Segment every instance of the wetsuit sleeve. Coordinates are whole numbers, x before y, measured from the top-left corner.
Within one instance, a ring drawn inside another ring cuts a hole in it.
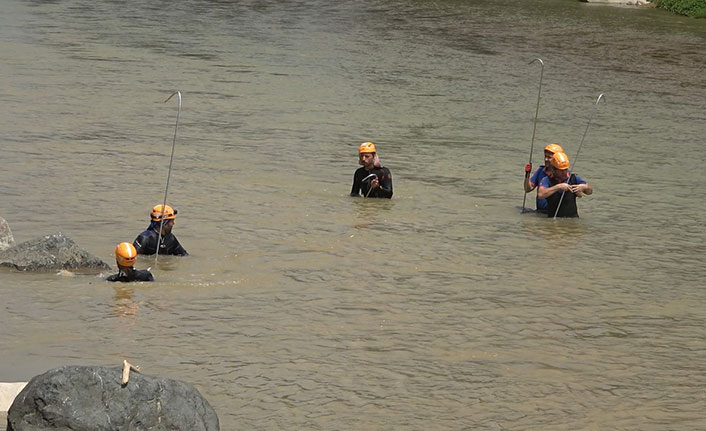
[[[353,183],[351,191],[350,196],[360,196],[360,190],[361,186],[362,178],[359,177],[358,172],[357,170],[354,174],[354,176]]]
[[[381,188],[378,192],[377,196],[387,198],[391,198],[393,194],[392,175],[388,168],[384,168],[385,174],[379,184]]]
[[[181,256],[188,256],[189,254],[183,247],[175,235],[170,232],[163,240],[164,248],[163,253],[168,255]]]
[[[175,246],[171,254],[178,256],[188,256],[189,254],[179,242],[175,237]]]
[[[112,275],[106,278],[106,281],[113,282],[125,282],[130,281],[128,276],[123,272],[119,269],[117,274]]]
[[[144,233],[139,235],[134,241],[133,244],[138,254],[154,254],[156,248],[156,244],[152,244],[154,236],[145,235]]]

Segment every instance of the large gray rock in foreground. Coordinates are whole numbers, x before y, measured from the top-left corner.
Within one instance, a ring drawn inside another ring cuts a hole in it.
[[[49,371],[33,378],[17,396],[8,412],[7,431],[34,431],[51,430],[74,431],[121,431],[125,430],[174,431],[219,431],[219,421],[215,411],[193,386],[177,380],[151,377],[133,372],[126,386],[121,385],[122,369],[91,366],[64,366]]]
[[[0,217],[0,251],[5,250],[15,245],[14,237],[13,236],[8,223],[4,218]]]
[[[0,265],[15,268],[22,271],[41,271],[91,269],[97,270],[110,269],[108,264],[79,247],[74,241],[60,233],[45,236],[19,244],[6,250],[0,252]]]

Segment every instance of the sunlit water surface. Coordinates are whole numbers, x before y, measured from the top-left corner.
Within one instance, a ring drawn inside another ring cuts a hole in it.
[[[563,0],[511,1],[215,1],[4,1],[0,22],[0,127],[2,199],[0,210],[19,242],[60,231],[112,265],[115,244],[131,240],[147,226],[149,208],[163,200],[177,105],[163,102],[176,88],[184,94],[168,200],[180,211],[174,231],[192,256],[139,260],[138,267],[152,267],[156,283],[113,286],[98,276],[0,272],[0,381],[23,381],[61,364],[120,365],[126,358],[149,374],[181,379],[194,384],[217,410],[223,430],[270,429],[705,430],[706,342],[704,130],[706,126],[706,21],[676,17],[659,10],[608,7]],[[558,141],[574,158],[599,94],[605,93],[573,167],[596,191],[579,202],[581,219],[556,221],[521,213],[523,166],[529,157],[540,72],[537,56],[546,62],[533,156],[537,167],[544,144]],[[382,160],[393,172],[395,193],[391,201],[348,198],[359,141],[375,140]]]

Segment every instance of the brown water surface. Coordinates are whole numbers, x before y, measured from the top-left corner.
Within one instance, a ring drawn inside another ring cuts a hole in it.
[[[180,212],[174,231],[192,256],[141,260],[137,267],[153,267],[155,284],[112,285],[95,276],[0,272],[0,381],[26,380],[60,364],[118,365],[126,358],[150,374],[178,378],[195,384],[217,410],[223,429],[704,430],[706,397],[706,317],[703,149],[706,123],[706,21],[676,17],[659,10],[609,7],[562,0],[510,1],[205,1],[3,1],[0,19],[0,126],[2,201],[0,211],[19,242],[60,230],[109,263],[116,243],[131,240],[147,226],[149,208],[163,199],[177,104],[162,102],[177,88],[185,96],[168,199]],[[529,156],[540,71],[536,56],[546,63],[533,161],[538,166],[544,144],[558,141],[574,158],[598,94],[606,94],[573,168],[595,187],[595,194],[579,201],[581,219],[556,221],[520,213],[523,167]],[[374,140],[394,177],[395,196],[389,201],[348,198],[359,141]]]

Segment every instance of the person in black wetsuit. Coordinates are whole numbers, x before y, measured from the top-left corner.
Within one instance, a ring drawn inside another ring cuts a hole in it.
[[[570,163],[567,155],[561,151],[553,155],[551,161],[551,169],[548,176],[543,178],[540,182],[537,195],[538,199],[546,199],[547,203],[547,215],[552,218],[556,214],[557,217],[579,217],[576,202],[576,198],[585,195],[590,195],[594,192],[592,186],[590,185],[578,175],[569,172]],[[558,208],[561,200],[561,207],[557,213],[557,206]]]
[[[157,205],[152,208],[151,217],[151,222],[147,229],[136,237],[133,243],[136,249],[138,254],[147,255],[151,255],[156,253],[158,239],[160,243],[159,250],[159,255],[165,255],[188,256],[188,252],[182,247],[175,235],[171,233],[175,220],[177,212],[170,206]],[[161,225],[161,235],[159,233]]]
[[[392,177],[390,170],[381,164],[377,155],[374,143],[370,142],[362,142],[359,147],[359,164],[363,166],[359,168],[355,171],[350,196],[358,196],[382,198],[391,198],[393,194]]]
[[[126,241],[117,245],[115,251],[116,263],[118,267],[118,273],[110,276],[106,280],[111,282],[154,281],[153,275],[147,270],[136,270],[134,266],[137,256],[137,252],[134,246]]]

